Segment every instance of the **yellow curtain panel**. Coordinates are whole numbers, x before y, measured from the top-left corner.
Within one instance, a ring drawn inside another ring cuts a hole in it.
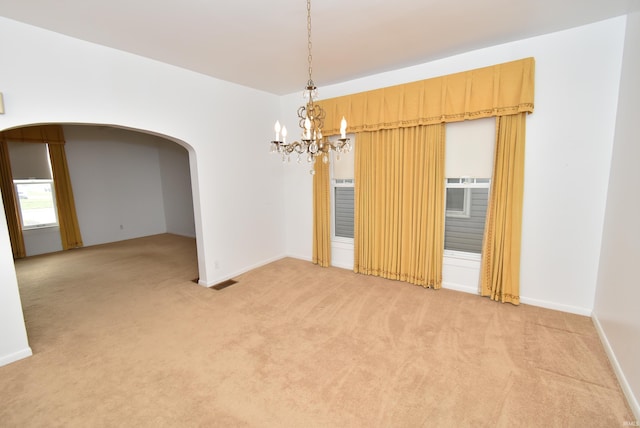
[[[535,62],[533,57],[430,79],[329,99],[318,102],[326,112],[324,135],[335,135],[339,133],[340,120],[344,115],[348,120],[350,132],[371,131],[466,120],[487,117],[509,115],[521,112],[533,112],[534,98],[534,80]]]
[[[526,117],[524,113],[496,118],[496,144],[492,185],[483,244],[481,270],[481,294],[497,301],[519,304],[519,289],[521,234],[524,179],[524,161]]]
[[[63,144],[55,144],[49,146],[49,152],[56,195],[56,200],[62,247],[66,250],[83,246],[80,230],[75,208],[75,205],[71,183],[68,171],[66,156]]]
[[[330,181],[329,162],[325,163],[320,156],[314,164],[313,191],[313,228],[312,259],[312,263],[325,267],[331,266],[331,219],[330,196]]]
[[[26,256],[26,252],[16,198],[15,190],[11,168],[8,147],[6,142],[3,136],[0,140],[0,186],[10,240],[14,259],[22,258]]]
[[[357,133],[357,147],[355,155],[355,211],[354,272],[404,281],[426,287],[440,288],[442,283],[444,204],[444,124]]]

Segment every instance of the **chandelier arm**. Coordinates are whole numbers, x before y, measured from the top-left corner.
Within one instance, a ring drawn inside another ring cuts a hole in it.
[[[298,162],[300,162],[300,155],[307,154],[308,163],[315,163],[317,156],[321,156],[324,163],[328,162],[328,154],[332,151],[339,153],[345,153],[351,150],[349,139],[345,138],[346,122],[343,117],[341,128],[342,137],[336,141],[330,141],[322,135],[326,113],[320,105],[313,103],[317,95],[317,89],[313,81],[312,72],[312,33],[311,10],[311,0],[307,0],[307,16],[308,80],[303,94],[307,100],[306,104],[298,108],[297,114],[299,119],[299,126],[302,130],[302,138],[292,143],[285,143],[286,130],[282,127],[282,139],[280,135],[281,128],[278,121],[275,126],[276,139],[271,142],[271,152],[276,152],[282,154],[283,161],[290,160],[290,155],[294,153],[298,155]],[[311,173],[315,173],[312,168]]]

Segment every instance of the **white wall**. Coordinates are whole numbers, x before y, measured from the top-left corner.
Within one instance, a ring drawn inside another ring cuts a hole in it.
[[[536,59],[535,112],[527,118],[527,145],[526,152],[521,277],[521,302],[589,315],[593,306],[610,162],[612,149],[626,17],[619,17],[591,25],[466,53],[441,60],[326,87],[319,81],[321,98],[329,98],[468,70],[532,56]],[[293,165],[285,167],[291,197],[287,199],[287,224],[292,226],[287,235],[287,248],[290,255],[305,259],[311,258],[311,181],[306,168]],[[296,129],[295,112],[301,97],[296,93],[282,98],[282,110],[290,115],[280,120],[291,130]]]
[[[0,366],[7,364],[32,355],[27,338],[15,271],[4,210],[0,208]]]
[[[64,126],[66,144],[65,148],[76,205],[76,210],[84,245],[88,246],[163,233],[166,232],[166,224],[157,137],[111,127],[77,126]]]
[[[189,156],[187,151],[182,147],[174,143],[166,141],[165,143],[160,143],[158,148],[159,152],[160,168],[163,196],[164,211],[166,223],[166,232],[195,238],[195,226],[193,212],[193,206],[192,189],[189,168]]]
[[[640,201],[637,187],[640,182],[640,145],[637,140],[640,130],[638,103],[640,96],[640,49],[640,12],[634,12],[628,19],[616,130],[608,192],[603,236],[594,311],[594,317],[619,377],[621,385],[627,396],[637,419],[640,419],[640,406],[638,402],[640,395],[640,312],[640,291],[638,275],[638,262],[640,258],[640,224],[637,217],[640,212]]]
[[[62,246],[59,226],[50,227],[26,230],[23,231],[23,237],[26,256],[33,256],[35,255],[62,251]]]
[[[0,74],[6,114],[0,116],[0,130],[31,124],[50,123],[103,124],[151,132],[177,142],[189,150],[191,180],[194,188],[194,212],[197,240],[200,283],[211,285],[243,271],[281,257],[285,254],[285,195],[282,184],[283,173],[279,164],[265,161],[271,130],[280,105],[277,96],[215,79],[165,64],[54,33],[0,17],[0,39],[12,42],[0,44],[0,56],[3,60]],[[12,293],[17,293],[11,253],[4,250],[0,255],[0,283]],[[24,330],[24,325],[14,321],[0,323],[0,338],[9,337]],[[1,299],[0,312],[20,310],[14,299]],[[5,223],[0,221],[0,248],[8,249],[9,243]],[[0,359],[12,350],[3,348]]]

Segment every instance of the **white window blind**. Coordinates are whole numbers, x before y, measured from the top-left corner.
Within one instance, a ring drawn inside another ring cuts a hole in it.
[[[354,187],[346,187],[336,186],[334,198],[335,204],[335,214],[334,218],[335,222],[334,227],[334,233],[336,237],[350,238],[354,237]]]
[[[355,134],[348,134],[346,138],[350,138],[350,142],[352,146],[352,150],[345,154],[339,154],[335,152],[332,152],[332,157],[333,179],[354,179],[354,163],[355,141]],[[330,137],[330,141],[335,142],[338,136],[334,137]]]
[[[47,144],[38,143],[8,142],[9,155],[13,177],[14,180],[40,179],[51,180],[52,178]]]
[[[495,118],[484,118],[459,122],[447,123],[446,128],[445,171],[445,178],[469,177],[474,178],[488,178],[492,176],[493,159],[495,140]]]

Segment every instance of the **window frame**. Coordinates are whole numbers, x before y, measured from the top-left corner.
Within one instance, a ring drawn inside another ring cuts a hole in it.
[[[20,226],[23,231],[35,230],[49,228],[59,227],[59,222],[55,191],[54,179],[33,179],[14,179],[13,182],[16,198],[16,203],[18,210],[20,222]],[[47,184],[50,186],[50,190],[54,214],[55,218],[55,222],[30,225],[25,225],[22,202],[22,198],[20,198],[20,193],[18,189],[18,185],[24,185],[26,184]]]
[[[491,187],[491,178],[460,177],[458,178],[445,178],[445,223],[443,233],[444,235],[446,228],[446,217],[459,218],[470,218],[470,212],[471,202],[469,189],[476,188],[484,188],[488,189],[490,199]],[[461,188],[465,189],[465,207],[468,211],[468,215],[465,216],[456,214],[450,215],[446,209],[446,188]],[[444,251],[443,256],[466,260],[481,261],[482,253],[477,253],[464,251],[454,250],[443,248]]]
[[[469,187],[457,186],[453,186],[445,185],[445,217],[464,218],[470,218],[471,192],[469,192]],[[463,205],[462,210],[447,209],[446,204],[448,192],[446,191],[449,189],[463,189]]]
[[[331,238],[332,242],[336,242],[350,244],[354,244],[354,238],[344,237],[336,235],[336,214],[335,193],[335,189],[339,187],[349,187],[354,188],[355,180],[353,179],[334,179],[332,176],[330,180],[331,188]],[[354,219],[354,232],[355,230],[355,217]],[[355,199],[354,201],[354,209],[355,207]]]

